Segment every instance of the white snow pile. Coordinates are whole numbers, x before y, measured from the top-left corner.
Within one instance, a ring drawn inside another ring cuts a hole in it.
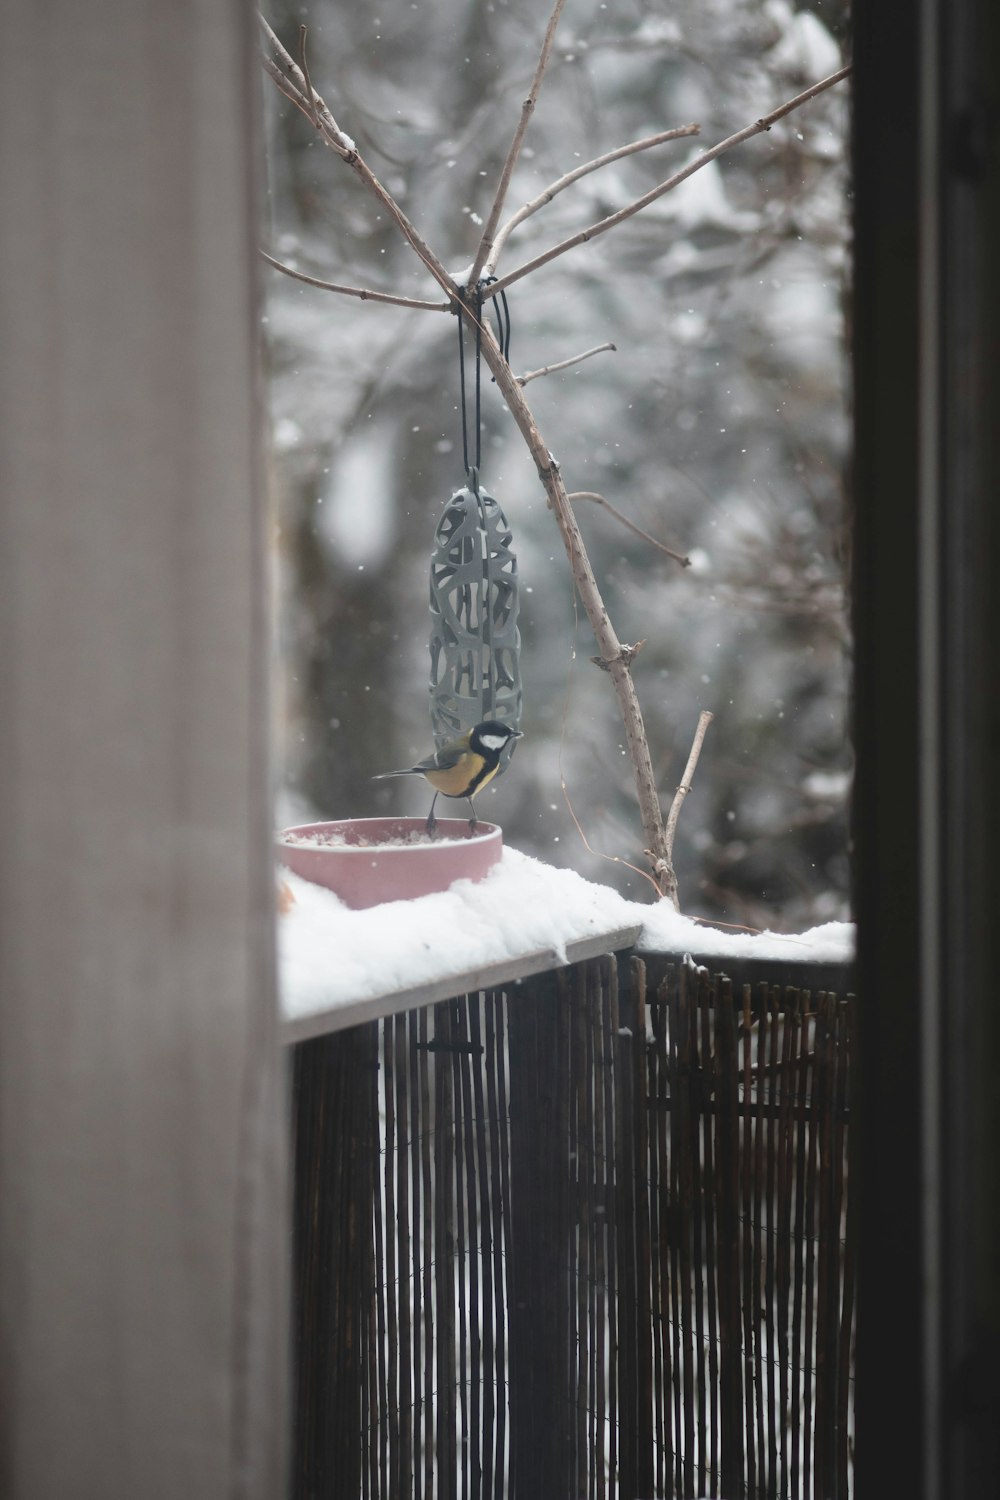
[[[850,923],[829,923],[794,936],[765,932],[757,935],[719,931],[677,913],[666,903],[651,905],[630,902],[610,888],[587,881],[573,871],[552,867],[507,847],[498,866],[480,883],[462,879],[445,892],[357,911],[349,909],[331,892],[282,870],[281,875],[293,900],[284,902],[279,924],[279,959],[283,1010],[290,1020],[427,984],[541,951],[551,952],[557,962],[565,962],[567,944],[628,929],[638,930],[638,948],[692,954],[699,958],[727,957],[843,962],[853,957],[854,929]]]

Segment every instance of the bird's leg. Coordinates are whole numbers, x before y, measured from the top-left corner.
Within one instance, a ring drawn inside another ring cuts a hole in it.
[[[471,812],[471,816],[469,822],[470,831],[475,834],[478,827],[473,799],[471,797],[467,798]]]
[[[428,836],[433,836],[436,826],[436,820],[434,810],[439,793],[435,792],[429,813],[426,821],[425,830]]]

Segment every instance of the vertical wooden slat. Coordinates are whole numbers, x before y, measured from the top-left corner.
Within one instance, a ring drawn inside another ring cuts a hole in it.
[[[431,1500],[435,1493],[434,1436],[435,1385],[433,1233],[434,1217],[434,1194],[432,1156],[435,1131],[431,1102],[431,1080],[432,1064],[430,1046],[431,1012],[426,1006],[419,1012],[418,1047],[414,1050],[419,1060],[419,1095],[420,1125],[419,1148],[421,1195],[422,1279],[420,1293],[420,1307],[423,1324],[423,1353],[421,1377],[421,1402],[423,1418],[421,1438],[424,1467],[424,1494]]]
[[[372,1146],[372,1279],[372,1311],[369,1329],[369,1442],[367,1446],[367,1469],[369,1473],[369,1496],[374,1500],[384,1500],[386,1486],[380,1481],[384,1468],[384,1449],[387,1424],[385,1416],[385,1316],[384,1243],[382,1239],[382,1139],[381,1106],[382,1094],[381,1031],[377,1021],[369,1027],[369,1056],[370,1078],[369,1100],[370,1120],[370,1142]]]
[[[654,1018],[655,1106],[656,1135],[653,1159],[652,1218],[656,1228],[653,1248],[658,1301],[656,1335],[659,1364],[657,1413],[659,1424],[658,1492],[666,1497],[674,1495],[674,1368],[671,1349],[672,1339],[669,1216],[671,1187],[668,1142],[671,1077],[669,1071],[667,995],[673,969],[658,987],[652,1013]]]
[[[575,968],[570,994],[573,1011],[573,1062],[572,1067],[574,1110],[569,1181],[571,1185],[570,1222],[575,1242],[576,1373],[574,1390],[576,1435],[575,1468],[573,1472],[574,1492],[591,1500],[592,1441],[590,1403],[591,1212],[592,1163],[588,1045],[589,1039],[588,988],[589,965],[581,964]]]
[[[594,1045],[596,1008],[599,1003],[600,969],[596,960],[582,965],[583,986],[585,1054],[583,1059],[586,1108],[586,1128],[584,1162],[585,1180],[586,1290],[586,1377],[585,1400],[587,1423],[587,1500],[596,1500],[597,1465],[603,1466],[603,1442],[598,1453],[598,1430],[596,1332],[598,1302],[596,1261],[598,1160],[596,1130],[596,1069]]]
[[[708,973],[699,974],[698,998],[701,1026],[705,1110],[703,1122],[705,1220],[705,1275],[707,1291],[707,1319],[709,1406],[709,1445],[706,1493],[717,1494],[720,1480],[720,1376],[719,1359],[721,1340],[718,1293],[719,1265],[717,1246],[717,1209],[715,1163],[715,1122],[718,1112],[718,1092],[714,1051],[714,989]]]
[[[763,1002],[768,1012],[766,1167],[765,1197],[767,1217],[765,1282],[766,1328],[766,1356],[768,1429],[768,1478],[767,1493],[771,1500],[777,1500],[779,1481],[779,1436],[785,1425],[784,1409],[778,1405],[777,1376],[779,1359],[777,1333],[779,1311],[776,1276],[777,1234],[777,1171],[779,1148],[779,1113],[778,1096],[780,1084],[779,1063],[783,1029],[780,1008],[780,992],[775,988],[764,985]]]
[[[297,1379],[292,1485],[295,1496],[309,1496],[319,1487],[361,1492],[365,1442],[364,1364],[367,1358],[366,1303],[369,1290],[361,1281],[362,1269],[373,1260],[371,1202],[366,1190],[368,1171],[363,1139],[366,1130],[367,1076],[364,1067],[366,1040],[364,1030],[300,1045],[294,1057],[294,1091],[297,1159],[293,1247],[295,1267],[294,1335]]]
[[[776,1277],[778,1350],[779,1354],[779,1397],[781,1417],[780,1450],[781,1481],[780,1490],[781,1500],[790,1500],[791,1426],[790,1364],[791,1358],[789,1327],[792,1293],[792,1263],[791,1242],[794,1184],[794,1147],[795,1135],[794,1108],[799,1021],[798,991],[788,988],[784,997],[779,1109],[778,1186]]]
[[[375,1082],[374,1123],[375,1160],[374,1221],[376,1269],[375,1275],[378,1400],[378,1418],[379,1426],[376,1449],[380,1500],[384,1500],[388,1490],[389,1463],[388,1448],[389,1419],[388,1330],[386,1273],[385,1218],[383,1210],[385,1185],[385,1163],[388,1152],[383,1126],[383,1106],[385,1098],[384,1029],[382,1022],[373,1024],[375,1053],[378,1069]]]
[[[834,1496],[839,1500],[846,1487],[845,1442],[847,1424],[843,1419],[840,1403],[841,1375],[841,1332],[846,1291],[845,1159],[848,1129],[847,1110],[849,1072],[848,1005],[835,996],[836,1064],[836,1081],[833,1096],[833,1178],[832,1199],[834,1272],[831,1281],[830,1309],[832,1370],[829,1391],[829,1420],[828,1435]]]
[[[511,1116],[511,1344],[512,1500],[529,1500],[534,1495],[570,1493],[567,1476],[573,1426],[568,1401],[567,1307],[570,1296],[565,1254],[568,1107],[563,1059],[565,1038],[556,984],[550,974],[533,983],[530,999],[521,993],[509,1009]]]
[[[569,1321],[574,1292],[569,1263],[569,1248],[574,1231],[573,1196],[571,1186],[573,1139],[570,1121],[572,1102],[572,1040],[571,987],[565,971],[560,971],[559,982],[543,1016],[544,1027],[538,1065],[545,1068],[546,1092],[542,1122],[550,1131],[553,1145],[547,1164],[549,1175],[548,1192],[542,1199],[546,1233],[543,1242],[543,1265],[549,1266],[555,1295],[545,1300],[548,1331],[554,1353],[551,1376],[553,1383],[552,1413],[557,1427],[546,1439],[547,1481],[554,1490],[569,1489],[573,1453],[572,1362]],[[552,1079],[550,1059],[554,1053],[557,1060]]]
[[[754,1400],[754,1354],[756,1330],[753,1312],[754,1298],[753,1275],[753,1151],[752,1065],[753,1019],[751,988],[745,984],[742,988],[741,1055],[741,1098],[739,1132],[740,1181],[739,1240],[741,1275],[741,1302],[744,1362],[744,1451],[747,1494],[756,1495]]]
[[[681,1123],[680,1095],[680,1067],[678,1055],[678,997],[682,971],[672,968],[668,982],[661,990],[666,1020],[666,1059],[669,1099],[666,1117],[666,1141],[668,1193],[665,1198],[665,1239],[670,1251],[667,1265],[672,1399],[671,1408],[672,1450],[671,1495],[684,1496],[686,1488],[683,1473],[685,1428],[684,1361],[682,1349],[682,1282],[680,1266],[680,1250],[682,1217],[680,1179],[682,1156],[679,1139]]]
[[[769,1022],[766,984],[759,986],[755,1019],[757,1032],[756,1065],[754,1070],[752,1198],[752,1269],[749,1319],[753,1332],[753,1363],[756,1421],[756,1492],[762,1496],[770,1494],[766,1474],[767,1426],[772,1418],[766,1406],[765,1333],[770,1311],[764,1303],[764,1241],[766,1212],[764,1194],[764,1121],[765,1077]]]
[[[594,1246],[592,1258],[594,1267],[594,1327],[592,1331],[594,1382],[596,1483],[594,1500],[606,1500],[609,1451],[607,1396],[607,1265],[605,1249],[608,1194],[604,1104],[605,1065],[604,1042],[604,1018],[610,1004],[608,972],[611,960],[604,959],[593,960],[595,986],[591,1030],[593,1063],[594,1175]]]
[[[607,1000],[602,1012],[601,1058],[603,1143],[602,1201],[605,1212],[603,1241],[607,1338],[607,1346],[602,1363],[607,1370],[608,1495],[618,1496],[619,1448],[619,1392],[618,1388],[619,1326],[618,1308],[620,1293],[617,1250],[618,1236],[618,1199],[616,1188],[618,1165],[618,1142],[616,1129],[615,1096],[618,1079],[615,1044],[619,1033],[619,988],[618,965],[612,954],[606,961]]]
[[[579,1064],[581,1017],[579,998],[580,977],[578,968],[558,976],[560,1004],[565,1014],[568,1033],[568,1049],[566,1053],[567,1171],[567,1211],[566,1222],[569,1286],[568,1316],[569,1398],[571,1404],[565,1418],[568,1436],[568,1473],[570,1493],[580,1496],[581,1462],[585,1460],[585,1434],[583,1430],[583,1402],[581,1394],[581,1363],[583,1343],[581,1301],[584,1294],[581,1284],[579,1251],[580,1223],[580,1183],[582,1179],[580,1151],[582,1105],[579,1094],[583,1072]]]
[[[796,1261],[795,1312],[796,1334],[793,1373],[793,1405],[799,1425],[798,1472],[793,1469],[793,1488],[800,1483],[804,1494],[809,1495],[811,1467],[811,1288],[810,1283],[813,1249],[811,1213],[812,1201],[809,1190],[812,1178],[810,1163],[813,1142],[809,1115],[812,1086],[812,1051],[814,1043],[814,1020],[809,991],[803,991],[798,1086],[799,1139],[796,1166],[796,1216],[794,1239]]]
[[[641,1493],[638,1474],[645,1433],[652,1417],[651,1391],[644,1389],[640,1371],[641,1288],[644,1276],[648,1287],[648,1211],[645,1181],[646,1099],[638,1091],[639,1054],[644,1036],[638,1031],[645,984],[645,967],[640,958],[630,958],[625,993],[613,995],[612,1016],[615,1087],[614,1098],[616,1147],[614,1160],[617,1293],[614,1303],[617,1313],[618,1465],[622,1495]],[[649,1321],[644,1328],[648,1349]],[[652,1476],[645,1493],[652,1493]]]
[[[701,1030],[702,994],[705,975],[703,970],[687,985],[685,996],[690,1055],[690,1161],[692,1206],[693,1326],[695,1396],[697,1421],[695,1465],[699,1494],[708,1494],[710,1482],[708,1386],[706,1364],[708,1341],[711,1336],[706,1317],[706,1198],[704,1178],[706,1119],[708,1105]]]
[[[838,1332],[836,1321],[830,1317],[831,1262],[839,1246],[839,1221],[833,1226],[833,1165],[832,1161],[834,1076],[833,1030],[835,1009],[834,997],[821,992],[817,1004],[814,1115],[817,1140],[816,1234],[817,1242],[815,1325],[815,1399],[814,1438],[815,1488],[821,1494],[835,1494],[835,1480],[831,1481],[830,1452],[828,1441],[827,1405],[830,1378],[835,1375],[835,1344],[831,1361],[829,1339]],[[834,1244],[830,1244],[831,1228]]]
[[[435,1449],[438,1492],[442,1500],[456,1500],[458,1490],[456,1328],[455,1323],[456,1280],[455,1175],[456,1139],[452,1041],[451,1002],[437,1004],[434,1014],[435,1066],[435,1130],[434,1137],[435,1237],[436,1408]]]
[[[326,1214],[327,1222],[321,1253],[329,1266],[332,1315],[328,1329],[329,1345],[323,1356],[327,1367],[325,1425],[332,1419],[332,1442],[324,1443],[323,1466],[327,1481],[356,1493],[360,1455],[358,1439],[356,1306],[351,1266],[356,1253],[357,1227],[352,1196],[355,1149],[354,1120],[355,1049],[357,1033],[329,1039],[336,1056],[336,1070],[330,1082],[335,1090],[332,1133],[327,1144],[327,1180],[323,1185],[324,1195],[329,1192],[334,1211]]]
[[[479,1376],[482,1438],[478,1456],[488,1493],[493,1486],[496,1391],[494,1381],[495,1335],[493,1258],[495,1253],[487,1144],[489,1127],[485,1103],[484,1070],[488,1064],[484,1054],[482,1019],[482,1009],[486,1001],[482,994],[470,996],[469,1003],[473,1108],[476,1154],[475,1165],[478,1193],[479,1240],[481,1257],[481,1286],[482,1332],[480,1370]]]
[[[717,983],[716,1008],[716,1173],[718,1214],[721,1424],[720,1491],[727,1500],[738,1500],[744,1495],[742,1347],[740,1322],[739,1199],[739,1066],[735,1009],[731,982],[721,975]]]
[[[646,986],[646,967],[637,959],[631,967],[636,984],[633,1029],[633,1070],[622,1069],[633,1107],[623,1118],[638,1120],[633,1179],[636,1216],[636,1237],[635,1258],[636,1272],[635,1374],[636,1406],[635,1493],[641,1495],[653,1492],[654,1444],[653,1323],[651,1295],[651,1262],[652,1256],[650,1222],[649,1167],[651,1132],[649,1128],[650,1079],[648,1072]]]
[[[461,1007],[464,1045],[460,1054],[461,1068],[467,1223],[467,1242],[469,1341],[469,1407],[470,1417],[467,1459],[471,1482],[470,1489],[472,1500],[482,1500],[482,1386],[483,1328],[481,1294],[482,1270],[482,1227],[480,1213],[476,1142],[479,1126],[472,1081],[480,1063],[473,1053],[472,1029],[473,1015],[478,1012],[479,996],[475,993],[466,996]]]
[[[492,1288],[494,1319],[493,1363],[488,1375],[492,1383],[495,1420],[491,1500],[502,1500],[505,1492],[506,1385],[505,1279],[503,1270],[505,1247],[501,1155],[501,1110],[506,1108],[506,1101],[499,1086],[502,1073],[499,1053],[504,1045],[502,1026],[502,992],[489,992],[485,998],[485,1039],[486,1107],[488,1120],[490,1229]]]
[[[692,1097],[691,990],[696,993],[698,980],[685,964],[680,970],[671,1008],[674,1055],[676,1062],[676,1079],[670,1117],[676,1127],[673,1138],[677,1155],[677,1196],[675,1226],[677,1242],[678,1336],[681,1352],[681,1374],[680,1389],[682,1408],[683,1455],[680,1494],[686,1496],[695,1494],[695,1402],[693,1332],[696,1338],[700,1330],[692,1330],[692,1269],[691,1249],[693,1238],[693,1134],[691,1126]]]
[[[496,1029],[497,1033],[496,1070],[498,1105],[499,1204],[504,1254],[501,1267],[504,1298],[504,1360],[497,1376],[502,1383],[500,1416],[504,1426],[504,1439],[498,1442],[498,1461],[503,1467],[502,1474],[509,1475],[513,1469],[513,1430],[508,1421],[510,1402],[510,1379],[512,1340],[510,1332],[511,1278],[509,1273],[512,1224],[509,1174],[511,1158],[510,1121],[510,1088],[508,1080],[508,1062],[507,1017],[510,998],[498,994],[496,1004]],[[508,1492],[498,1484],[497,1500]]]
[[[794,1060],[794,1214],[790,1239],[793,1268],[790,1417],[792,1424],[792,1450],[789,1477],[789,1489],[792,1500],[799,1500],[800,1481],[808,1435],[804,1414],[804,1361],[803,1316],[805,1267],[806,1201],[805,1191],[808,1144],[808,1123],[809,1035],[808,992],[799,993]]]
[[[658,994],[647,997],[651,1039],[647,1052],[647,1114],[649,1137],[643,1188],[649,1206],[652,1357],[654,1486],[656,1495],[664,1494],[669,1393],[668,1380],[663,1363],[664,1311],[665,1289],[662,1282],[660,1249],[661,1235],[661,1194],[660,1190],[661,1132],[663,1125],[663,1109],[661,1094],[665,1087],[661,1065],[661,1041],[662,1011]]]
[[[385,1236],[386,1336],[388,1351],[388,1465],[390,1494],[401,1494],[401,1461],[399,1423],[399,1364],[400,1344],[396,1245],[397,1223],[395,1184],[396,1142],[396,1083],[395,1030],[393,1018],[383,1020],[383,1039],[385,1129],[384,1181],[385,1185]]]
[[[622,1070],[622,1078],[630,1092],[637,1121],[636,1146],[634,1150],[633,1195],[636,1206],[636,1321],[634,1325],[636,1400],[636,1478],[633,1494],[651,1494],[654,1486],[654,1415],[655,1399],[652,1348],[654,1341],[654,1309],[652,1305],[652,1253],[649,1217],[649,1157],[653,1132],[649,1128],[649,1056],[646,1047],[646,969],[641,960],[635,959],[629,961],[636,999],[631,1016],[631,1033],[633,1037],[633,1071]]]
[[[843,1289],[840,1336],[837,1400],[840,1466],[838,1500],[846,1500],[849,1493],[850,1459],[853,1419],[853,1336],[855,1311],[858,1219],[856,1182],[852,1180],[850,1164],[857,1150],[857,1143],[849,1140],[842,1145],[846,1188],[843,1216],[844,1233]],[[844,1020],[845,1026],[844,1044],[845,1076],[837,1102],[845,1113],[854,1094],[848,1075],[852,1064],[855,1018],[855,998],[849,995],[846,1000]]]
[[[463,1086],[462,1047],[466,1041],[462,1004],[458,999],[450,1002],[451,1020],[451,1056],[455,1118],[454,1142],[456,1225],[456,1257],[458,1337],[457,1391],[459,1424],[458,1433],[458,1455],[461,1494],[467,1497],[471,1488],[469,1466],[471,1457],[470,1442],[469,1304],[468,1287],[471,1231],[468,1225],[466,1163],[464,1144],[467,1127],[467,1114]]]
[[[396,1129],[395,1148],[399,1350],[398,1365],[399,1440],[400,1451],[399,1494],[411,1494],[414,1467],[413,1436],[412,1350],[413,1290],[410,1233],[410,1203],[408,1161],[408,1147],[410,1128],[410,1106],[408,1076],[407,1020],[405,1014],[394,1017],[393,1036],[394,1069],[396,1089]]]
[[[423,1500],[423,1321],[422,1294],[422,1204],[420,1167],[421,1141],[424,1125],[420,1112],[420,1019],[427,1012],[409,1011],[406,1016],[405,1042],[408,1077],[409,1122],[404,1148],[404,1170],[410,1174],[410,1253],[408,1258],[407,1279],[411,1309],[411,1364],[413,1475],[413,1500]]]
[[[816,1011],[810,1013],[810,1091],[808,1095],[808,1152],[805,1162],[805,1314],[802,1326],[802,1342],[804,1346],[804,1378],[802,1382],[802,1426],[805,1432],[802,1447],[802,1489],[810,1495],[816,1481],[816,1311],[817,1196],[819,1169],[819,1080],[817,1076],[817,1035],[820,1029]]]

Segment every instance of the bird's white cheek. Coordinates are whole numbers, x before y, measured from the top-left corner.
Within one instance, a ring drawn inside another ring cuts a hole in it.
[[[508,743],[508,736],[484,735],[481,739],[482,746],[491,751],[499,751]]]

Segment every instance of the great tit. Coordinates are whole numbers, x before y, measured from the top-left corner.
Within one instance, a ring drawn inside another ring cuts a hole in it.
[[[421,775],[436,789],[426,824],[427,834],[433,834],[436,824],[434,810],[438,795],[468,799],[471,813],[470,826],[474,833],[477,826],[473,798],[498,772],[503,752],[510,742],[522,737],[521,731],[493,719],[478,723],[467,733],[443,746],[437,751],[411,767],[377,775],[372,779],[384,779],[395,776]]]

